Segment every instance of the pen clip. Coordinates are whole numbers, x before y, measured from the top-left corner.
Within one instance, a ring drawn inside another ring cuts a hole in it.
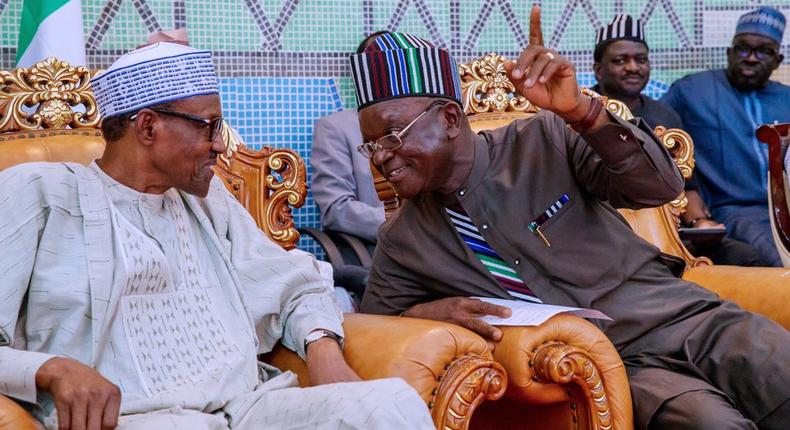
[[[537,223],[533,222],[527,227],[537,236],[543,241],[547,248],[550,248],[551,246],[550,242],[548,240],[540,229],[540,226],[537,225]]]

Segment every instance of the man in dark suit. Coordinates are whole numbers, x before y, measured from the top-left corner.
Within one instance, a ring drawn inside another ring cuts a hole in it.
[[[615,321],[596,321],[617,348],[625,364],[632,390],[637,428],[715,429],[744,428],[781,429],[790,421],[790,333],[765,318],[745,311],[699,286],[676,278],[663,263],[658,249],[635,235],[614,207],[636,208],[660,205],[678,196],[684,182],[668,153],[641,119],[629,123],[607,112],[600,101],[580,94],[573,65],[556,51],[543,47],[538,6],[531,13],[530,44],[516,61],[504,66],[518,93],[543,110],[532,118],[492,131],[474,135],[461,106],[461,92],[455,62],[446,51],[410,34],[386,33],[362,53],[351,57],[363,143],[362,147],[403,199],[401,208],[381,227],[370,280],[361,306],[363,311],[455,322],[497,341],[502,332],[477,318],[485,314],[507,316],[509,309],[469,298],[483,296],[600,309]]]

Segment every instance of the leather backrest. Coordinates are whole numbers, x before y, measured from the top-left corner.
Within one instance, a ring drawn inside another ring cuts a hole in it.
[[[104,151],[105,143],[100,130],[96,129],[74,130],[68,129],[64,130],[46,130],[0,134],[0,170],[20,163],[45,161],[50,162],[58,161],[63,162],[67,161],[88,164],[94,159],[99,158]]]

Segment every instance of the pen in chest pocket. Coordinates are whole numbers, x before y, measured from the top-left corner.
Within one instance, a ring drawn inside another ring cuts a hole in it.
[[[529,230],[542,240],[546,247],[550,248],[551,244],[541,229],[544,223],[557,214],[561,208],[567,204],[570,198],[567,194],[564,194],[558,199],[548,208],[528,225]]]

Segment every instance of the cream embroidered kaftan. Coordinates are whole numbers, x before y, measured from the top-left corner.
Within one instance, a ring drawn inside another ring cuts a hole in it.
[[[54,405],[48,393],[35,392],[35,372],[49,357],[64,356],[90,365],[122,389],[122,423],[130,427],[169,415],[167,423],[175,422],[173,416],[216,422],[254,422],[291,405],[305,390],[291,389],[292,395],[266,396],[269,387],[282,388],[295,386],[295,378],[256,361],[257,354],[269,351],[278,340],[304,357],[304,336],[318,327],[342,334],[341,316],[333,299],[331,288],[321,282],[315,260],[308,254],[288,253],[266,238],[245,210],[215,178],[207,198],[200,199],[172,189],[160,195],[144,194],[125,187],[103,173],[95,164],[87,167],[75,164],[31,163],[0,171],[0,333],[12,346],[0,346],[0,393],[40,406],[32,410],[48,426],[55,425]],[[386,397],[402,398],[418,422],[426,423],[427,413],[418,398],[402,381],[389,380],[375,384],[389,386]],[[326,413],[314,416],[290,416],[290,424],[330,418]],[[327,394],[340,389],[330,387],[306,390]],[[386,409],[386,401],[374,407]]]

